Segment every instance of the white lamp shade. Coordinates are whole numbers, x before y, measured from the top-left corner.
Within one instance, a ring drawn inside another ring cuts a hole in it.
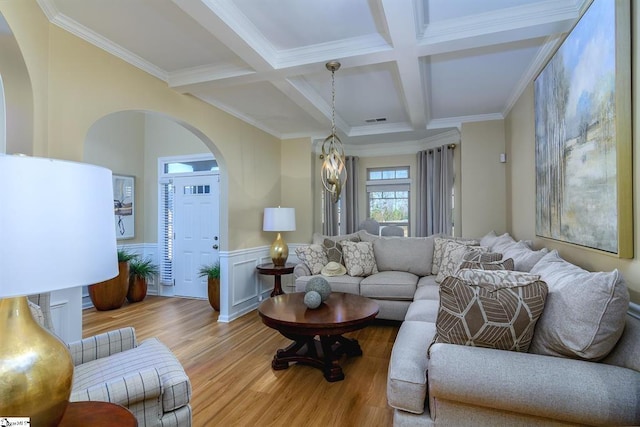
[[[115,277],[118,273],[116,240],[114,222],[112,174],[110,170],[93,165],[34,157],[0,155],[0,293],[0,297],[20,296],[96,283]]]
[[[265,208],[264,210],[263,231],[274,231],[278,232],[287,231],[293,231],[296,229],[295,216],[295,208],[288,208],[279,207],[275,208]]]

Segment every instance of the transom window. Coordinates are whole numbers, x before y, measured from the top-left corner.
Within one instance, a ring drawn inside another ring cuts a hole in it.
[[[405,236],[409,236],[410,183],[409,166],[402,166],[400,167],[378,168],[371,168],[367,169],[367,216],[374,219],[379,222],[381,226],[393,225],[397,225],[401,227],[405,230]]]

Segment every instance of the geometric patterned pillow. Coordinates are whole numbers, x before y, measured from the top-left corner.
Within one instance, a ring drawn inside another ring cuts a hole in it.
[[[459,271],[463,269],[470,269],[493,270],[514,270],[514,262],[512,258],[507,258],[509,259],[489,262],[463,261],[459,267]],[[489,252],[488,254],[493,254]]]
[[[546,283],[538,280],[525,284],[504,283],[499,285],[487,284],[475,284],[457,277],[448,277],[440,284],[440,305],[436,323],[436,334],[433,343],[447,343],[523,352],[528,351],[537,321],[542,313],[548,291]]]
[[[312,244],[307,246],[298,247],[295,251],[298,258],[304,262],[310,270],[313,275],[320,274],[321,270],[328,262],[327,255],[323,246],[318,244]]]
[[[355,277],[365,277],[379,272],[376,263],[373,248],[373,244],[370,242],[360,242],[342,241],[343,255],[348,275]]]
[[[480,259],[480,253],[488,251],[484,247],[476,246],[470,247],[465,244],[451,240],[445,244],[438,272],[435,280],[438,284],[448,276],[455,276],[461,264],[466,256],[473,259]]]
[[[335,240],[331,239],[325,238],[323,244],[329,262],[336,262],[345,265],[343,254],[343,250],[340,241]],[[356,237],[345,239],[354,242],[360,241],[359,237]]]

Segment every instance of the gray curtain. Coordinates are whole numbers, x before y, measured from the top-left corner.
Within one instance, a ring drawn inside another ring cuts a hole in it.
[[[326,190],[323,185],[322,189],[324,196],[324,212],[323,235],[334,236],[339,234],[338,215],[338,204],[333,202],[331,193]]]
[[[455,146],[443,146],[438,148],[422,151],[417,154],[417,213],[416,236],[427,236],[440,233],[450,235],[452,231],[452,205],[451,198],[454,180],[453,159]]]
[[[358,168],[359,158],[356,156],[346,156],[345,163],[347,178],[346,184],[341,197],[342,205],[342,220],[345,225],[345,230],[346,234],[352,233],[358,231],[359,219],[358,221],[359,216],[357,200],[358,190]]]

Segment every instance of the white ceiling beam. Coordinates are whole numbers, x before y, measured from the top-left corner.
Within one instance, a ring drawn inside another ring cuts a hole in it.
[[[426,110],[423,81],[419,62],[416,54],[417,40],[413,2],[392,0],[382,0],[382,9],[384,13],[390,39],[396,53],[396,61],[402,94],[409,119],[414,129],[426,129]]]
[[[265,71],[275,68],[276,53],[272,46],[246,17],[237,9],[233,3],[219,0],[171,0],[181,9],[219,40],[256,71]]]

